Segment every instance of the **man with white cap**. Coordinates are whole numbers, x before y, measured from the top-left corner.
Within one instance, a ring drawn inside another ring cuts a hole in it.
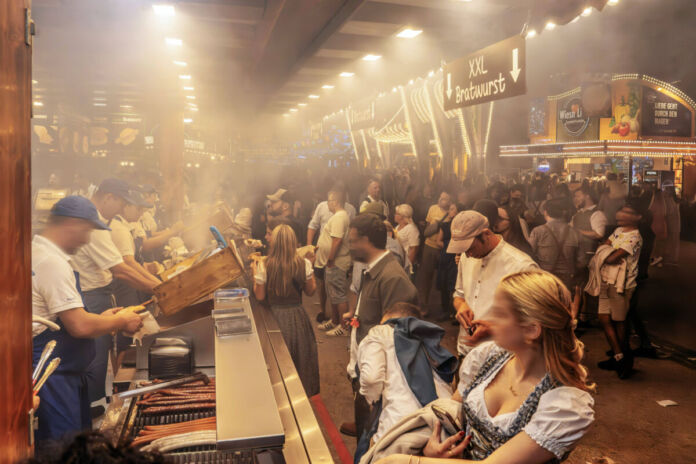
[[[526,254],[504,241],[502,237],[493,233],[485,216],[475,211],[467,210],[456,215],[451,224],[452,238],[447,250],[448,253],[461,255],[454,295],[454,306],[457,312],[456,317],[460,324],[460,331],[457,345],[458,353],[464,357],[475,346],[488,338],[490,331],[486,320],[492,304],[495,291],[502,278],[510,274],[538,268],[537,264]]]

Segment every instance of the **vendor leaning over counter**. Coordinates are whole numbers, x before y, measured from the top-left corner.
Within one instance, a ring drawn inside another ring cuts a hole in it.
[[[44,231],[33,238],[32,247],[32,313],[55,322],[60,326],[60,330],[54,332],[39,324],[33,324],[33,365],[36,366],[44,348],[49,341],[56,340],[53,356],[62,358],[59,367],[48,379],[39,393],[41,401],[38,411],[37,451],[46,450],[51,444],[83,430],[91,428],[91,421],[86,376],[87,370],[95,355],[95,338],[119,330],[129,333],[136,332],[142,324],[140,316],[133,312],[109,309],[98,315],[85,311],[79,285],[79,275],[70,267],[71,256],[90,241],[90,235],[93,229],[108,233],[109,229],[100,219],[96,208],[88,199],[78,196],[69,196],[56,203],[51,212],[48,224]]]
[[[135,289],[151,293],[158,282],[143,275],[124,261],[121,254],[113,242],[111,234],[108,230],[96,230],[91,235],[89,243],[79,249],[71,261],[74,270],[80,274],[83,297],[87,311],[94,314],[100,314],[114,306],[114,278],[120,279]],[[97,208],[99,220],[105,223],[112,220],[116,215],[121,213],[128,202],[134,203],[132,196],[132,190],[128,183],[118,179],[111,178],[103,181],[91,200]],[[96,354],[93,362],[89,369],[89,393],[91,402],[100,402],[106,395],[105,385],[108,360],[108,351],[112,343],[110,335],[104,335],[96,340]]]
[[[142,214],[138,220],[134,232],[136,239],[136,250],[140,244],[141,255],[144,261],[159,261],[162,259],[161,252],[162,248],[168,243],[171,238],[177,236],[184,230],[184,226],[183,222],[179,221],[172,226],[161,230],[157,218],[159,215],[159,210],[158,206],[159,200],[158,193],[154,187],[148,184],[141,186],[140,191],[143,195],[145,202],[155,206],[143,210]]]

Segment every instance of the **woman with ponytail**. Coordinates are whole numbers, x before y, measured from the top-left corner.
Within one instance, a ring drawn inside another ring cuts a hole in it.
[[[587,382],[587,370],[580,364],[583,354],[583,344],[574,336],[570,293],[558,278],[544,271],[529,271],[506,276],[499,284],[488,321],[474,321],[489,326],[493,340],[480,345],[467,355],[461,367],[459,387],[454,399],[462,401],[461,423],[464,431],[441,442],[441,425],[437,423],[421,457],[393,455],[381,460],[378,464],[411,462],[421,464],[476,462],[515,464],[535,464],[560,462],[566,458],[582,437],[594,419],[592,392],[595,386]]]

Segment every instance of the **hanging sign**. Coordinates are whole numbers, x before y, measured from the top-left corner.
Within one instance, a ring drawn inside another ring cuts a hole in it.
[[[526,90],[525,55],[525,38],[517,35],[487,47],[467,56],[447,64],[443,68],[444,85],[443,86],[445,111],[525,94]]]

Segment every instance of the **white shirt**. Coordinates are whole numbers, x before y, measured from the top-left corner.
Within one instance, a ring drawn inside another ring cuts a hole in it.
[[[594,400],[589,393],[574,387],[561,386],[548,391],[541,396],[537,409],[523,431],[541,447],[551,452],[560,460],[576,446],[594,420]],[[472,390],[464,400],[480,420],[493,424],[505,432],[511,428],[517,415],[517,411],[501,414],[491,417],[486,404],[484,394],[487,387],[496,376],[502,365],[485,380]],[[502,350],[493,342],[485,342],[472,350],[463,361],[460,371],[460,382],[457,389],[461,396],[478,373],[480,368],[495,350]],[[467,426],[467,435],[472,431]]]
[[[384,216],[389,218],[389,208],[385,201],[381,200],[376,200],[372,198],[372,197],[368,195],[366,200],[363,201],[360,206],[360,212],[363,213],[368,204],[375,202],[381,203],[383,207]]]
[[[636,280],[638,272],[638,263],[640,256],[640,251],[643,244],[642,238],[638,229],[627,231],[622,227],[618,227],[609,237],[612,247],[616,250],[621,249],[625,250],[628,254],[625,258],[626,264],[626,276],[624,288],[629,289],[636,287]]]
[[[357,331],[355,327],[351,327],[350,346],[350,357],[347,369],[348,374],[352,378],[356,378],[357,374],[355,369],[358,357]],[[391,253],[388,250],[376,258],[373,262],[368,264],[364,271],[366,273],[372,269],[383,259]],[[358,291],[358,296],[355,313],[355,317],[358,317],[360,306],[360,295],[361,287]]]
[[[267,271],[265,265],[265,260],[257,261],[256,272],[254,278],[255,282],[259,285],[265,285],[267,281]],[[308,260],[304,258],[305,266],[305,279],[308,280],[313,276],[313,268],[312,263]]]
[[[313,216],[308,226],[309,229],[318,230],[322,230],[328,221],[333,215],[328,206],[328,201],[324,201],[319,203],[315,209]],[[352,222],[356,215],[355,207],[349,203],[345,202],[344,208]]]
[[[138,222],[139,222],[141,226],[144,231],[152,233],[157,232],[158,227],[156,221],[155,221],[153,212],[154,208],[151,210],[149,209],[144,211],[141,217]]]
[[[371,405],[382,398],[382,410],[377,431],[374,436],[375,443],[399,421],[404,417],[418,410],[422,407],[407,382],[398,360],[394,344],[394,328],[389,325],[377,325],[371,329],[358,347],[358,359],[360,374],[360,392]],[[433,370],[433,377],[438,398],[450,398],[452,393],[450,386]]]
[[[122,256],[113,242],[110,231],[106,230],[93,230],[90,237],[90,242],[86,245],[80,248],[76,254],[72,257],[71,264],[74,270],[80,274],[80,279],[81,287],[83,292],[103,287],[108,285],[112,282],[113,277],[109,269],[123,262]],[[100,213],[99,215],[100,220],[107,222]]]
[[[337,251],[334,262],[337,267],[347,272],[351,265],[351,260],[348,241],[350,218],[345,210],[341,210],[336,212],[328,221],[323,228],[317,243],[317,249],[315,267],[322,268],[326,266],[333,244],[333,239],[338,238],[342,239],[341,244]]]
[[[110,223],[112,241],[120,253],[121,256],[135,256],[135,246],[130,224],[126,221],[121,216],[117,215]]]
[[[55,322],[57,318],[57,314],[63,311],[83,307],[83,301],[77,289],[74,272],[70,265],[71,258],[52,241],[40,235],[35,235],[32,241],[32,313]],[[43,324],[33,323],[32,328],[32,337],[37,336],[47,328]]]
[[[398,241],[404,249],[406,258],[408,259],[410,249],[419,246],[420,242],[420,233],[418,229],[415,224],[411,222],[402,228],[397,230]],[[414,263],[410,263],[411,265]]]
[[[537,265],[528,255],[500,239],[500,243],[486,256],[481,259],[467,257],[462,253],[459,265],[454,297],[463,298],[472,310],[476,319],[486,319],[493,302],[495,291],[502,278],[510,274],[528,270],[539,269]],[[459,354],[466,354],[470,349],[464,342],[464,338],[468,336],[464,327],[460,327],[457,347]]]

